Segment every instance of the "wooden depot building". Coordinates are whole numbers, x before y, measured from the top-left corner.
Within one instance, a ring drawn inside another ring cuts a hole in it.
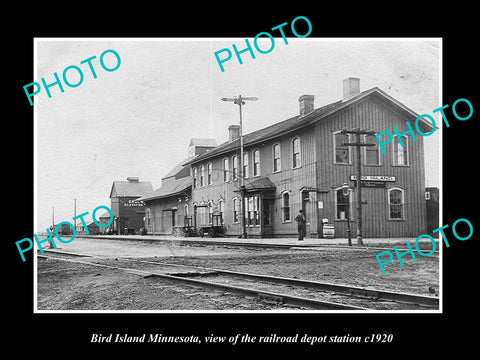
[[[139,234],[144,225],[144,203],[135,199],[153,190],[151,183],[147,181],[140,181],[138,177],[128,177],[126,181],[114,181],[112,185],[110,193],[111,205],[111,209],[114,216],[114,220],[110,227],[110,231],[116,234],[123,234],[127,233],[134,234]]]
[[[197,228],[213,220],[214,215],[219,215],[227,236],[239,236],[242,231],[240,224],[241,211],[240,176],[244,176],[245,194],[244,211],[247,235],[258,237],[295,237],[298,231],[294,219],[300,209],[304,209],[307,220],[307,237],[323,237],[323,223],[333,224],[336,237],[347,237],[347,217],[354,235],[356,230],[356,149],[342,144],[354,142],[354,136],[342,133],[343,129],[369,129],[375,132],[392,131],[395,125],[400,133],[407,131],[406,120],[413,124],[419,115],[377,87],[360,92],[360,79],[350,78],[343,81],[343,99],[315,109],[313,95],[299,96],[299,114],[267,127],[244,135],[244,159],[240,162],[239,125],[230,125],[228,141],[182,163],[182,169],[189,168],[190,173],[177,185],[167,192],[177,197],[178,191],[188,190],[187,201],[182,201],[183,212],[191,217],[192,225]],[[405,146],[401,146],[397,137],[387,146],[385,156],[380,150],[374,135],[362,135],[361,141],[375,145],[361,148],[363,237],[414,237],[426,232],[424,149],[423,136],[417,136],[415,142],[410,134],[404,134],[401,140]],[[419,122],[420,129],[425,133],[431,130],[431,124]],[[345,197],[342,187],[346,182],[352,189],[350,195]],[[172,211],[180,205],[178,198],[176,203],[172,200]]]
[[[177,229],[193,224],[192,219],[191,193],[192,189],[192,183],[191,170],[189,165],[187,165],[190,160],[215,148],[217,145],[216,141],[212,139],[201,139],[195,138],[190,141],[188,152],[188,157],[176,166],[162,178],[162,186],[154,191],[150,191],[143,196],[135,199],[145,204],[145,209],[144,226],[147,234],[156,234],[161,235],[172,234]]]

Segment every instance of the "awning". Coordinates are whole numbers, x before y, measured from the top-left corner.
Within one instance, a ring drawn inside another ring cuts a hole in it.
[[[258,178],[254,178],[253,180],[248,179],[245,179],[245,191],[248,192],[258,192],[275,191],[276,187],[274,183],[267,177],[263,177]],[[235,192],[240,192],[240,190],[236,190]]]
[[[154,191],[134,200],[139,201],[149,201],[180,195],[180,194],[185,195],[186,192],[191,189],[192,183],[192,179],[189,177],[185,177],[183,178],[177,179],[167,183],[160,188]]]

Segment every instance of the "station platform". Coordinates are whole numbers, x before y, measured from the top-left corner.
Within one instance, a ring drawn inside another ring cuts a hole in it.
[[[213,238],[209,237],[181,237],[166,235],[79,235],[77,236],[92,238],[114,240],[114,239],[126,241],[132,240],[135,241],[155,241],[181,244],[228,245],[254,247],[290,248],[294,247],[307,248],[323,247],[331,245],[336,247],[341,246],[349,247],[347,238],[334,238],[330,239],[306,238],[300,242],[297,238],[252,238],[218,237]],[[358,245],[356,237],[351,238],[351,247],[374,248],[383,248],[387,250],[391,250],[393,246],[405,247],[405,243],[408,241],[413,245],[417,238],[363,238],[363,245]],[[430,239],[421,239],[419,243],[430,243]],[[438,239],[435,240],[438,246]]]

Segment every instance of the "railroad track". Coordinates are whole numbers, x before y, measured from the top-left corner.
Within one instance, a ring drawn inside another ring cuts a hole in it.
[[[221,269],[201,267],[119,257],[114,259],[108,258],[101,258],[75,253],[43,250],[46,254],[37,256],[41,258],[52,258],[68,262],[120,270],[139,275],[148,278],[157,278],[177,284],[206,288],[249,296],[255,296],[274,303],[286,304],[308,309],[325,310],[338,310],[361,311],[377,309],[386,310],[435,310],[439,308],[439,297],[426,296],[360,287],[307,280],[241,272]],[[79,260],[73,258],[93,258],[93,261]],[[129,263],[129,267],[119,266],[120,262]]]

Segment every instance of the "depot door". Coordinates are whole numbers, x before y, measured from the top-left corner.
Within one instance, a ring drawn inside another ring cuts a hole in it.
[[[302,194],[302,208],[304,212],[304,215],[306,219],[306,234],[305,232],[306,237],[310,237],[310,228],[311,220],[313,219],[309,218],[314,215],[310,211],[311,204],[310,199],[309,192],[303,191]]]
[[[172,209],[165,209],[167,210],[163,210],[162,219],[161,232],[165,234],[171,234],[173,233],[176,222],[175,221],[176,214],[176,210]]]
[[[263,198],[261,204],[261,237],[270,237],[273,233],[273,217],[274,203],[274,199],[268,198]]]

